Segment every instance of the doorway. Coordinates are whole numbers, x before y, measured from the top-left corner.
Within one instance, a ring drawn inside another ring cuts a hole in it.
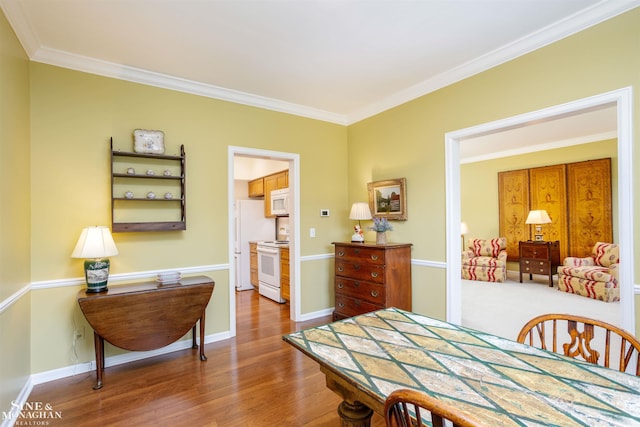
[[[461,251],[460,226],[461,221],[460,206],[460,144],[462,140],[500,132],[507,129],[524,127],[537,122],[555,120],[562,117],[575,115],[608,105],[614,105],[617,113],[618,188],[618,218],[620,253],[622,259],[633,260],[633,237],[632,140],[632,91],[629,87],[618,90],[528,113],[448,133],[445,135],[446,167],[447,267],[447,291],[446,306],[447,320],[460,325],[462,318],[462,285],[460,272],[461,264],[460,255]],[[634,261],[621,263],[620,274],[620,312],[621,326],[634,334],[635,326],[635,313],[633,287],[634,273]]]
[[[236,289],[235,278],[237,273],[234,259],[235,245],[234,202],[236,198],[235,179],[235,160],[236,156],[284,162],[288,164],[289,174],[289,195],[290,199],[289,228],[290,278],[291,288],[289,306],[290,318],[296,322],[300,317],[299,272],[300,267],[299,238],[299,165],[300,161],[299,154],[256,149],[242,147],[228,146],[228,231],[229,253],[229,326],[230,336],[236,336]]]

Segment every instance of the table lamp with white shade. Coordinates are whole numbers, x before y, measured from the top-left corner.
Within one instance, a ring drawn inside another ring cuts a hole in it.
[[[368,203],[362,202],[353,203],[349,217],[351,219],[358,220],[358,225],[356,230],[352,236],[351,241],[354,242],[364,242],[364,238],[362,232],[362,228],[360,224],[360,220],[368,220],[372,219],[371,212]]]
[[[87,288],[86,292],[102,292],[107,290],[110,262],[108,257],[118,255],[118,251],[112,237],[108,227],[104,226],[91,226],[83,229],[71,256],[73,258],[85,258],[84,266]]]
[[[547,224],[552,222],[546,210],[531,210],[525,222],[526,224],[535,225],[535,231],[534,235],[535,237],[535,241],[543,241],[542,224]]]
[[[462,245],[462,249],[464,252],[465,248],[465,237],[464,237],[469,231],[466,222],[461,222],[461,228],[460,233],[461,231]]]

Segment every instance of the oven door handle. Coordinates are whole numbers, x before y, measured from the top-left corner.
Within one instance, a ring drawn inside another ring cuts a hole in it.
[[[279,254],[279,249],[277,248],[267,248],[258,246],[257,248],[257,252],[260,253],[272,254],[276,255]]]

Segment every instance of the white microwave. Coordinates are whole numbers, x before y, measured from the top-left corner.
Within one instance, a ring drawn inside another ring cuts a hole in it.
[[[289,216],[289,191],[288,187],[283,189],[273,190],[270,194],[271,214],[277,216]]]

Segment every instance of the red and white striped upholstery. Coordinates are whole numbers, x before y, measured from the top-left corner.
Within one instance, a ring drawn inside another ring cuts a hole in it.
[[[617,244],[597,242],[592,251],[592,256],[583,258],[571,257],[565,258],[562,266],[558,267],[558,286],[559,290],[580,295],[607,302],[619,301],[618,271],[619,263],[619,250]]]
[[[462,253],[462,279],[495,282],[503,282],[506,277],[507,254],[506,249],[506,236],[492,239],[470,239],[468,243],[468,249]]]

